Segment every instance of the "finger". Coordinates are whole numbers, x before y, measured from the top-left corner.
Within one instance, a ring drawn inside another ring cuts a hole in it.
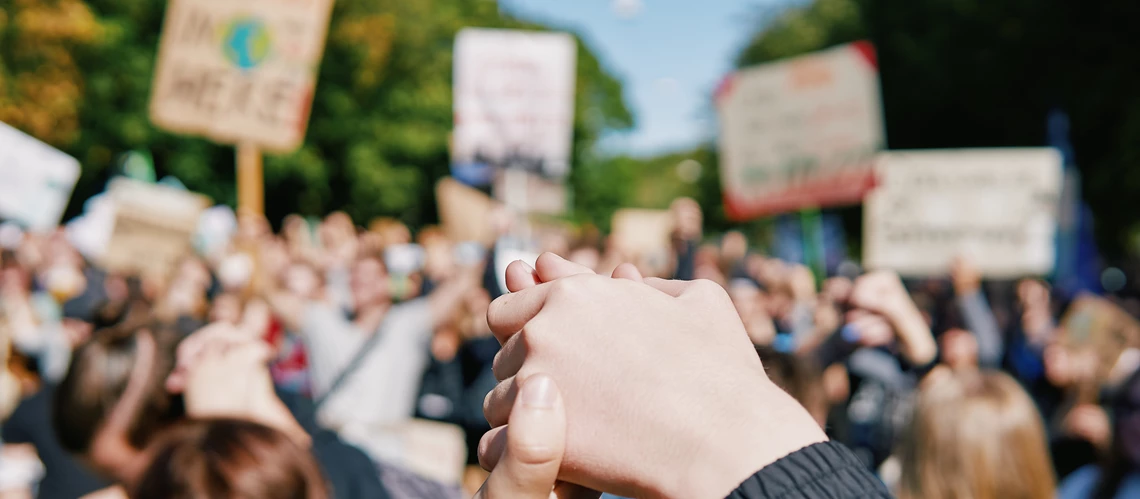
[[[536,261],[535,269],[539,278],[540,282],[550,282],[554,280],[581,274],[594,274],[594,271],[584,266],[569,261],[553,253],[548,252],[540,255]]]
[[[645,278],[642,282],[647,285],[664,293],[674,297],[680,297],[691,285],[692,281],[674,280],[669,280],[652,277],[650,278]]]
[[[512,293],[535,286],[541,282],[534,268],[520,260],[516,260],[508,265],[505,271],[506,285],[508,291]]]
[[[487,471],[493,471],[499,461],[506,447],[507,429],[507,425],[495,427],[485,433],[480,440],[477,452],[479,463],[482,468]]]
[[[476,499],[549,499],[556,481],[565,447],[566,418],[560,395],[554,382],[549,376],[537,375],[528,379],[512,410],[511,423],[506,429],[506,447],[490,476],[476,495]]]
[[[643,277],[637,267],[629,263],[624,263],[615,268],[612,274],[612,278],[617,278],[631,280],[637,282],[643,282]]]
[[[492,366],[493,374],[497,380],[502,381],[516,374],[522,366],[526,359],[527,347],[525,334],[515,334],[504,343],[501,349],[494,357]]]
[[[541,311],[551,288],[551,283],[545,283],[504,295],[494,300],[488,308],[487,317],[489,327],[501,344],[505,344],[510,337],[519,331]]]
[[[497,427],[502,426],[508,423],[510,412],[515,403],[518,394],[517,377],[513,376],[505,379],[489,392],[485,398],[484,403],[484,414],[489,424],[493,427]]]

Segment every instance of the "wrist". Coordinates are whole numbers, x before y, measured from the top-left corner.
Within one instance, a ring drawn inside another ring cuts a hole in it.
[[[753,474],[784,457],[810,445],[828,440],[823,431],[805,409],[789,395],[765,378],[761,388],[755,390],[748,400],[736,400],[731,407],[709,419],[704,426],[706,433],[694,452],[685,456],[686,461],[681,466],[660,470],[661,476],[657,483],[661,488],[650,495],[673,499],[724,498]]]

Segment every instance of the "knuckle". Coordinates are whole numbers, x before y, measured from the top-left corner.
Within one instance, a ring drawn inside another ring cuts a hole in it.
[[[521,464],[533,466],[538,466],[548,464],[554,462],[560,458],[561,454],[561,450],[556,446],[542,441],[524,438],[520,438],[512,439],[508,438],[508,452],[512,460]]]

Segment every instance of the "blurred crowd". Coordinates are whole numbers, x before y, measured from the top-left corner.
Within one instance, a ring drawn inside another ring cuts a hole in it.
[[[505,293],[504,263],[550,251],[604,275],[629,261],[646,277],[711,280],[726,290],[771,378],[805,407],[833,439],[845,444],[901,498],[1038,498],[1129,497],[1140,493],[1140,350],[1126,312],[1132,305],[1118,299],[1062,295],[1040,278],[986,282],[971,262],[962,258],[943,279],[904,280],[889,271],[863,272],[851,264],[819,276],[805,266],[764,256],[739,232],[705,235],[699,205],[683,198],[671,206],[672,246],[653,253],[624,247],[619,240],[588,229],[519,237],[518,225],[504,208],[486,221],[498,236],[494,245],[452,240],[439,226],[413,232],[396,220],[378,220],[363,229],[341,212],[316,221],[291,215],[276,234],[264,218],[244,213],[222,243],[188,255],[167,271],[128,275],[106,272],[82,257],[63,233],[26,234],[11,226],[1,229],[0,276],[0,498],[175,497],[175,491],[197,491],[185,497],[285,497],[281,491],[311,490],[309,497],[355,498],[470,497],[486,477],[475,451],[489,426],[483,400],[498,382],[491,367],[500,347],[485,319],[490,301]]]

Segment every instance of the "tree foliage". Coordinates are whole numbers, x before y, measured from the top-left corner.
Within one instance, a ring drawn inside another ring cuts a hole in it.
[[[334,10],[305,143],[296,153],[265,158],[266,212],[272,221],[294,212],[316,215],[343,208],[361,224],[376,216],[393,216],[415,225],[435,220],[433,185],[449,168],[448,142],[452,124],[451,58],[454,36],[464,26],[547,29],[501,14],[494,0],[337,0]],[[100,191],[122,152],[137,149],[150,150],[160,174],[175,175],[190,188],[227,203],[235,202],[233,149],[203,140],[169,134],[148,123],[147,106],[165,3],[151,0],[0,0],[0,118],[78,157],[84,170],[69,213],[76,214],[83,200]],[[604,130],[630,128],[634,121],[623,99],[621,84],[600,63],[588,47],[580,45],[574,151],[576,165],[598,160],[593,146]]]
[[[1124,0],[1073,2],[1061,0],[923,0],[818,0],[789,10],[760,27],[737,61],[743,67],[867,37],[876,45],[880,64],[888,140],[893,149],[957,147],[1038,146],[1046,145],[1046,117],[1051,109],[1062,109],[1070,115],[1077,163],[1083,176],[1083,194],[1096,216],[1099,243],[1110,256],[1118,256],[1127,245],[1126,238],[1140,226],[1140,213],[1133,199],[1140,185],[1140,95],[1133,90],[1140,84],[1140,66],[1133,49],[1140,44],[1140,33],[1129,25],[1140,13],[1140,3]]]

